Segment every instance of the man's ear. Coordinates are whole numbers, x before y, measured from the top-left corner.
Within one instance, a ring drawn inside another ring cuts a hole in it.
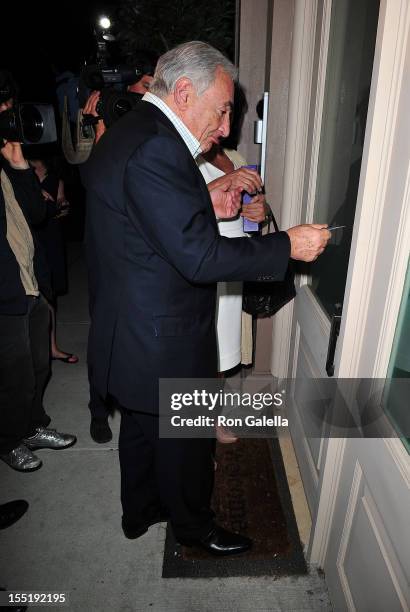
[[[188,109],[192,101],[195,94],[195,90],[191,80],[187,77],[182,77],[178,79],[175,85],[173,94],[174,98],[174,102],[180,111],[184,111]]]

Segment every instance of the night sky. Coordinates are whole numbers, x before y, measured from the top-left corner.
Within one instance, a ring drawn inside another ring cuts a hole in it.
[[[78,74],[86,61],[93,64],[96,47],[93,31],[99,17],[103,14],[115,17],[118,6],[124,4],[119,0],[52,0],[48,2],[44,0],[3,0],[0,12],[0,68],[10,69],[20,87],[20,101],[45,102],[52,102],[55,94],[55,75],[66,69]],[[229,46],[234,38],[234,32],[229,29],[234,27],[234,0],[192,0],[191,5],[200,4],[209,11],[205,30],[200,18],[187,11],[177,18],[184,4],[182,0],[170,5],[171,0],[163,0],[164,8],[162,16],[167,27],[171,27],[168,38],[169,42],[175,44],[191,38],[203,39],[232,54],[232,50]],[[142,48],[150,47],[164,50],[163,43],[156,29],[151,41],[150,30],[153,26],[153,14],[147,16],[147,26],[141,33]],[[119,53],[119,43],[109,43],[112,63],[115,65],[125,60]],[[150,0],[141,1],[141,9],[149,12]],[[155,2],[157,12],[161,3]],[[172,25],[166,21],[171,16]],[[175,12],[177,21],[172,21]]]
[[[60,70],[68,67],[76,73],[95,48],[92,32],[93,24],[97,15],[104,11],[104,3],[93,0],[55,0],[52,4],[47,2],[20,2],[8,0],[6,7],[1,9],[1,52],[0,67],[8,69],[12,71],[20,87],[20,101],[52,101],[54,94],[54,69]]]

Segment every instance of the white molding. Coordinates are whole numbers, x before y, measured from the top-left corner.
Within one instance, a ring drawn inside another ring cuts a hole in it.
[[[326,452],[325,443],[325,438],[323,437],[322,436],[319,450],[317,463],[316,467],[318,472],[320,472],[321,467],[322,463],[322,460],[326,458],[325,450]]]
[[[307,458],[309,465],[309,470],[315,486],[316,492],[317,493],[318,486],[319,482],[319,478],[315,461],[312,454],[311,448],[307,442],[307,438],[303,437],[302,442],[304,449],[305,454]],[[297,423],[298,428],[300,432],[303,432],[303,424],[301,420],[300,415],[296,413]],[[317,494],[315,501],[317,502],[318,498]]]
[[[294,24],[289,94],[289,106],[285,158],[283,199],[281,209],[281,227],[286,228],[299,224],[301,220],[309,124],[310,102],[313,73],[316,27],[318,7],[318,0],[296,0],[295,5]],[[291,350],[290,344],[293,318],[293,303],[276,315],[273,319],[272,334],[273,338],[273,347],[271,365],[271,372],[273,376],[280,378],[286,377],[288,372],[288,366]]]
[[[294,302],[292,301],[283,308],[273,317],[272,324],[272,354],[270,370],[273,376],[281,379],[287,377],[289,369],[289,363],[291,352],[291,334],[294,309]]]
[[[298,461],[299,470],[302,476],[302,482],[303,488],[309,509],[310,515],[314,516],[317,510],[319,496],[318,492],[319,488],[319,478],[312,452],[308,443],[307,438],[303,436],[303,424],[297,410],[293,409],[292,412],[291,438],[294,449],[295,447],[295,439],[302,448],[302,453],[305,458],[303,468]]]
[[[378,347],[373,372],[373,378],[381,378],[385,377],[388,370],[390,359],[396,328],[398,315],[402,299],[403,287],[405,282],[409,258],[410,232],[410,161],[409,161],[404,192],[404,204],[402,208],[400,218],[393,262],[387,294],[386,303],[379,339]]]
[[[317,512],[312,527],[311,538],[309,548],[309,562],[316,563],[322,568],[324,565],[329,539],[339,485],[347,439],[345,438],[333,438],[328,440],[325,465],[323,469],[320,490],[320,497]]]
[[[315,377],[325,377],[327,376],[325,367],[328,347],[328,340],[330,333],[330,322],[314,294],[310,286],[306,285],[300,289],[295,307],[297,318],[302,331],[302,336],[308,345],[313,357],[316,369],[313,373]],[[307,313],[314,315],[306,317]]]
[[[300,349],[301,343],[301,330],[298,321],[296,321],[295,337],[294,342],[295,346],[292,358],[291,367],[289,371],[290,373],[290,378],[295,378],[297,369],[298,357],[298,353]]]
[[[332,0],[324,0],[321,27],[318,67],[318,71],[315,102],[313,132],[312,131],[311,158],[307,198],[306,222],[313,222],[316,191],[317,177],[323,116],[323,111],[325,92],[327,69],[327,63],[329,44],[331,22],[332,4]]]
[[[359,493],[361,488],[363,477],[363,472],[357,459],[356,461],[352,482],[344,524],[337,556],[336,565],[340,580],[341,585],[349,612],[355,612],[356,609],[350,589],[348,581],[344,568],[344,564],[352,528],[353,522],[359,499]]]
[[[314,59],[317,10],[317,0],[297,0],[295,8],[295,15],[289,99],[289,106],[285,163],[284,191],[281,214],[281,223],[284,228],[300,222],[301,217],[307,146]]]
[[[408,489],[410,489],[410,456],[408,452],[404,446],[401,440],[397,438],[386,438],[388,439],[383,439],[383,441],[398,469]]]
[[[401,570],[401,566],[396,554],[394,548],[391,544],[388,534],[383,525],[383,521],[377,509],[376,505],[369,489],[369,496],[367,497],[365,492],[362,498],[362,503],[375,538],[379,547],[381,555],[385,564],[390,577],[397,596],[404,612],[410,612],[407,596],[403,592],[400,584],[406,584],[407,581]],[[400,572],[400,581],[393,565],[393,560],[396,567]]]

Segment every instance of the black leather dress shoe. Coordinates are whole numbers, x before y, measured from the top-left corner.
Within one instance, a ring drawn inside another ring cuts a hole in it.
[[[216,525],[206,537],[196,540],[179,540],[180,544],[187,546],[197,546],[216,556],[225,556],[244,553],[252,548],[252,540],[244,536],[230,532],[221,527]]]
[[[105,443],[111,441],[112,437],[112,432],[110,427],[108,423],[108,419],[99,419],[92,417],[90,425],[90,434],[92,439],[97,443]]]
[[[169,519],[169,515],[165,512],[161,512],[160,514],[148,522],[144,524],[140,524],[138,525],[128,522],[122,518],[122,529],[124,534],[126,538],[131,539],[136,539],[143,535],[147,532],[149,527],[155,524],[162,522],[167,522]]]
[[[0,505],[0,529],[4,529],[10,526],[16,522],[24,515],[27,510],[29,505],[27,501],[23,500],[13,500],[13,501]]]

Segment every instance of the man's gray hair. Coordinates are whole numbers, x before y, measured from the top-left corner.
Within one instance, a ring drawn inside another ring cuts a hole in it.
[[[158,61],[153,79],[148,90],[159,97],[164,97],[174,91],[176,82],[182,77],[186,77],[191,80],[198,95],[202,95],[215,80],[216,72],[218,66],[235,81],[238,75],[236,67],[219,51],[210,45],[200,41],[191,41],[180,45],[162,55]]]

